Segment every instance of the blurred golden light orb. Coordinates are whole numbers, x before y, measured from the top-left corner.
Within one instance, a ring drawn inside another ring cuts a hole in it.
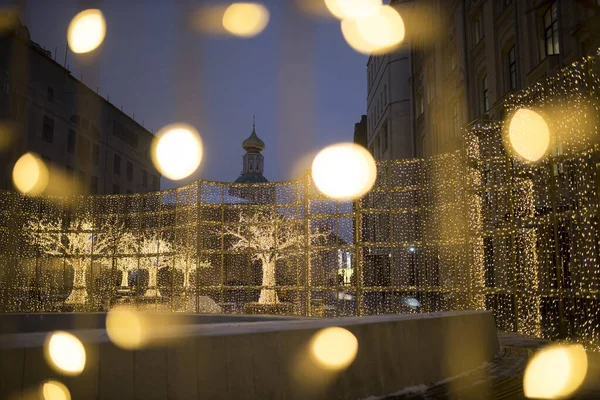
[[[549,347],[538,352],[531,360],[526,368],[523,380],[524,393],[527,398],[548,399],[566,398],[575,392],[583,382],[587,373],[588,364],[587,360],[587,356],[583,346],[578,344],[565,346],[559,345]]]
[[[321,330],[314,335],[311,342],[311,348],[312,354],[318,363],[324,368],[334,370],[339,370],[347,368],[355,360],[358,350],[358,341],[354,335],[346,329],[339,327],[330,327]]]
[[[66,375],[78,375],[83,371],[86,361],[86,353],[83,345],[79,339],[72,334],[62,331],[56,331],[50,335],[45,344],[45,352],[47,360],[52,367],[58,371]]]
[[[405,34],[405,28],[403,20],[399,13],[393,7],[385,5],[378,8],[376,12],[364,17],[352,19],[346,19],[341,22],[341,27],[344,38],[351,47],[357,51],[364,54],[379,54],[391,51],[397,47],[404,40]]]
[[[49,380],[41,384],[41,396],[43,400],[71,400],[71,396],[70,392],[66,386],[62,383],[54,380]]]
[[[223,26],[227,31],[236,36],[245,37],[254,37],[263,31],[268,24],[270,15],[268,10],[264,5],[257,3],[241,3],[232,3],[225,11],[223,15]]]
[[[77,14],[71,21],[69,25],[67,37],[69,46],[74,53],[85,53],[95,50],[103,41],[106,34],[106,22],[102,12],[98,9],[87,9]]]
[[[153,141],[153,149],[152,153],[155,166],[166,178],[173,180],[178,180],[186,178],[194,172],[200,164],[203,154],[202,142],[199,134],[192,126],[184,124],[173,124],[165,127],[159,131]]]
[[[341,20],[359,18],[368,16],[377,12],[382,5],[382,0],[325,0],[325,3],[329,11],[337,18]]]
[[[145,341],[144,332],[146,325],[142,315],[134,310],[123,308],[117,308],[112,310],[107,314],[106,325],[107,333],[110,339],[116,346],[129,350],[137,349],[143,346]]]
[[[27,195],[35,196],[41,194],[47,187],[49,180],[49,170],[43,161],[34,153],[27,153],[22,156],[19,159],[15,164],[12,175],[15,188],[20,192]]]
[[[347,200],[360,197],[368,192],[374,185],[377,175],[377,169],[375,161],[372,156],[364,147],[351,143],[342,143],[329,146],[319,152],[312,162],[312,176],[316,186],[325,196],[339,200]]]
[[[521,158],[529,162],[535,162],[541,159],[546,153],[550,144],[550,130],[544,118],[538,113],[529,109],[522,108],[516,111],[511,118],[508,130],[508,136],[510,145],[516,154]]]

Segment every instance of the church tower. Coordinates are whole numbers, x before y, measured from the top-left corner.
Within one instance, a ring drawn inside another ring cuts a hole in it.
[[[255,120],[253,123],[253,129],[251,135],[242,143],[242,147],[246,152],[243,157],[243,167],[241,175],[236,179],[235,183],[265,183],[269,181],[263,176],[264,166],[264,158],[261,153],[265,148],[264,142],[257,136],[255,128]]]

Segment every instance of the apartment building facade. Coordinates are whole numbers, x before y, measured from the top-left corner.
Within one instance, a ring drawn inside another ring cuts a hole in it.
[[[0,38],[0,118],[7,144],[0,147],[0,189],[12,189],[12,168],[20,156],[28,152],[38,153],[51,169],[51,185],[53,172],[60,173],[83,193],[96,194],[113,194],[144,193],[160,189],[160,175],[154,167],[150,155],[150,151],[153,134],[76,78],[47,51],[31,40],[27,27],[20,26]]]

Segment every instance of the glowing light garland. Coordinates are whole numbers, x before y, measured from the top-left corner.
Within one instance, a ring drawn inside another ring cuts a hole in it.
[[[506,103],[508,113],[523,107],[549,110],[548,125],[553,136],[547,158],[532,166],[506,153],[503,141],[505,126],[502,122],[479,122],[464,131],[464,151],[423,159],[379,162],[375,188],[355,202],[329,200],[318,192],[308,173],[298,181],[258,184],[228,184],[203,180],[175,190],[139,195],[77,197],[68,199],[30,197],[0,191],[0,312],[95,310],[126,303],[180,311],[206,312],[207,303],[217,303],[222,312],[242,312],[244,304],[258,302],[261,291],[287,306],[282,313],[321,316],[335,316],[475,309],[493,309],[499,329],[550,338],[567,337],[600,348],[600,272],[599,189],[598,160],[598,59],[589,57],[563,70],[561,74],[511,96]],[[227,233],[268,228],[273,247],[261,248],[236,245],[241,239]],[[241,220],[259,212],[280,216],[267,223],[257,220],[241,229]],[[268,280],[261,279],[260,251],[272,254]],[[353,272],[347,280],[339,277],[340,254],[344,254],[346,267]],[[277,247],[285,234],[293,245]],[[328,232],[316,239],[313,232]]]

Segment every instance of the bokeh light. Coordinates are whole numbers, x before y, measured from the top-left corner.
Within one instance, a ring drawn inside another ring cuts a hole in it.
[[[173,180],[179,180],[188,177],[197,169],[201,162],[203,153],[202,142],[198,133],[193,127],[183,124],[174,124],[165,127],[158,133],[153,142],[153,149],[152,153],[154,163],[157,169],[166,177]]]
[[[0,152],[10,147],[16,137],[16,130],[14,124],[7,121],[0,121]]]
[[[358,350],[358,341],[354,335],[346,329],[338,327],[330,327],[319,331],[314,336],[311,342],[311,352],[316,361],[324,368],[334,370],[340,370],[348,367],[355,360]]]
[[[394,50],[404,40],[405,34],[405,28],[403,20],[399,13],[393,7],[387,6],[380,6],[376,12],[367,16],[353,19],[346,19],[341,22],[341,27],[344,38],[351,47],[357,51],[364,54],[379,54],[388,52]]]
[[[524,393],[527,398],[546,399],[554,399],[567,397],[574,393],[584,381],[587,371],[588,366],[586,353],[582,345],[576,344],[577,345],[560,346],[553,346],[543,349],[534,356],[529,363],[525,371],[523,385]]]
[[[372,156],[364,147],[351,143],[343,143],[327,147],[317,154],[312,164],[312,177],[317,187],[322,193],[331,198],[341,200],[345,200],[360,197],[369,191],[373,186],[375,182],[377,174],[377,170],[375,161]]]
[[[547,153],[550,143],[550,130],[544,118],[538,113],[529,109],[521,108],[514,113],[510,121],[508,132],[509,143],[512,149],[520,158],[529,162],[535,162],[541,159]]]
[[[131,350],[141,348],[145,342],[145,331],[147,327],[145,322],[144,316],[140,313],[128,308],[114,308],[107,314],[106,325],[107,333],[110,339],[115,345],[124,349]]]
[[[106,34],[106,24],[105,19],[102,13],[99,9],[87,9],[77,14],[71,21],[69,25],[67,37],[69,46],[74,53],[85,53],[95,50],[103,41]]]
[[[56,370],[66,375],[78,375],[83,371],[86,361],[86,353],[83,345],[79,339],[72,334],[62,331],[56,331],[49,336],[45,344],[45,352],[48,363]]]
[[[41,194],[45,190],[48,185],[49,179],[49,170],[43,161],[34,153],[26,153],[16,162],[13,171],[13,182],[16,189],[21,193],[33,196]]]
[[[325,3],[329,11],[337,18],[341,20],[366,17],[377,12],[382,5],[382,0],[325,0]]]
[[[66,386],[60,382],[54,380],[50,380],[41,384],[40,388],[41,394],[41,398],[44,400],[71,400],[71,396],[70,392]]]
[[[234,3],[227,8],[223,16],[223,27],[229,32],[234,35],[242,37],[254,37],[263,31],[268,24],[270,15],[268,9],[260,3]]]

